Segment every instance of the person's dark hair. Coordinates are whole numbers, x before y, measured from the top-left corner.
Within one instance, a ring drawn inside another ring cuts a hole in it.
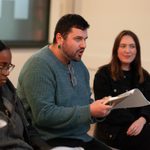
[[[79,29],[84,30],[90,27],[89,26],[89,25],[87,21],[81,16],[77,14],[69,14],[62,16],[59,21],[58,21],[56,25],[54,34],[53,43],[56,43],[56,34],[59,33],[64,37],[62,38],[66,38],[68,34],[71,30],[74,27]]]
[[[118,80],[123,78],[123,72],[121,68],[121,63],[118,57],[118,50],[122,37],[126,36],[127,35],[132,37],[135,43],[137,52],[135,58],[131,64],[131,70],[136,73],[136,77],[137,76],[140,83],[144,81],[143,68],[142,70],[141,61],[141,50],[139,40],[136,34],[129,30],[123,30],[123,31],[119,33],[115,40],[113,47],[112,54],[112,58],[110,63],[111,67],[110,70],[111,68],[111,73],[112,77],[114,80]]]
[[[0,51],[7,50],[8,49],[9,50],[11,48],[7,47],[0,39]]]

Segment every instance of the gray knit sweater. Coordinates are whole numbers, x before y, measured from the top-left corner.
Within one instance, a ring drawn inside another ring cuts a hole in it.
[[[91,95],[89,84],[89,74],[85,66],[81,61],[79,62],[71,61],[70,64],[73,69],[71,76],[69,72],[68,66],[61,63],[46,46],[39,51],[34,55],[27,61],[22,69],[19,77],[18,86],[18,96],[22,99],[29,114],[32,119],[33,124],[37,129],[43,139],[47,140],[59,137],[72,138],[81,139],[85,141],[88,141],[92,138],[87,135],[87,131],[89,130],[91,119],[89,105],[91,102],[90,94]],[[74,84],[71,81],[75,79]]]

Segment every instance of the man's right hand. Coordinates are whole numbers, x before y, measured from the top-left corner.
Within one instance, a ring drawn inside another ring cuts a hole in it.
[[[97,100],[90,104],[90,108],[91,114],[93,117],[103,117],[107,116],[110,112],[112,108],[112,106],[105,104],[109,102],[108,101],[109,97],[104,97],[103,99]]]

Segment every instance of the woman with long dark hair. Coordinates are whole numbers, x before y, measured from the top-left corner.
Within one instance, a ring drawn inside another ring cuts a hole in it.
[[[132,89],[137,88],[141,91],[148,100],[150,100],[150,76],[148,72],[142,67],[141,62],[141,53],[139,40],[136,34],[129,30],[125,30],[121,32],[116,38],[114,44],[112,52],[112,58],[109,64],[101,66],[95,75],[94,82],[94,91],[95,99],[100,99],[106,96],[116,96]],[[96,124],[95,135],[94,135],[97,139],[102,140],[109,145],[118,148],[122,150],[150,150],[150,106],[145,106],[143,107],[134,108],[118,109],[112,110],[110,114],[106,117],[104,121]]]

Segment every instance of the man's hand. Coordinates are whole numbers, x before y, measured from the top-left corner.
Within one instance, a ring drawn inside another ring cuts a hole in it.
[[[91,105],[90,103],[90,107],[91,115],[94,117],[103,117],[107,116],[110,112],[112,108],[112,106],[108,105],[105,104],[108,103],[108,99],[110,98],[106,97],[102,98],[104,99],[94,101]]]

